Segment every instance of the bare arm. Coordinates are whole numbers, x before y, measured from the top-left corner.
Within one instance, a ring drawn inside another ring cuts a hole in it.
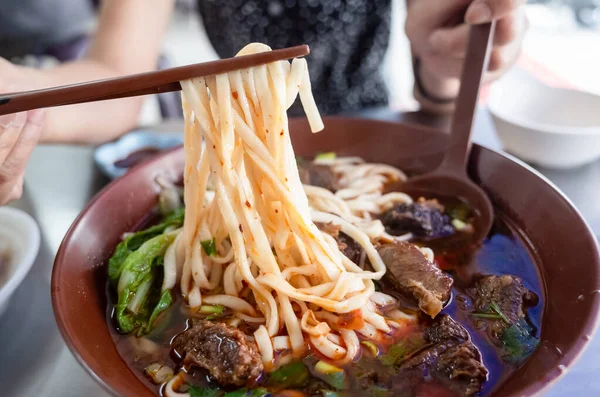
[[[98,28],[87,54],[82,60],[62,65],[52,69],[38,70],[22,68],[14,68],[15,77],[12,81],[3,76],[8,82],[23,88],[32,89],[114,77],[127,74],[155,70],[161,46],[161,39],[168,23],[175,0],[104,0],[100,13]],[[135,126],[143,98],[130,98],[47,109],[41,140],[47,142],[92,143],[109,140]]]

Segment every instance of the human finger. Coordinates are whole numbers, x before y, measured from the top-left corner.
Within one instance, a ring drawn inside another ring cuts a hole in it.
[[[472,24],[479,24],[488,22],[502,18],[517,10],[520,6],[525,4],[525,0],[475,0],[468,8],[465,17],[465,22]]]
[[[27,116],[26,121],[12,149],[0,167],[0,181],[9,181],[14,179],[23,174],[25,168],[33,150],[38,142],[40,137],[44,118],[44,111],[40,109],[27,112]]]
[[[22,112],[18,113],[0,116],[0,168],[12,150],[20,135],[22,130],[26,123],[27,119],[27,112]]]

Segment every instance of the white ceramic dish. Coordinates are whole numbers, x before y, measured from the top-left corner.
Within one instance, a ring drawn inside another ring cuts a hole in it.
[[[11,296],[30,270],[38,254],[40,243],[40,232],[37,223],[26,213],[20,210],[9,207],[0,207],[0,238],[9,248],[9,254],[8,267],[7,271],[3,271],[3,278],[0,282],[0,316],[4,312]]]
[[[513,68],[508,74],[492,85],[488,105],[498,133],[505,150],[526,161],[549,168],[570,168],[583,165],[600,158],[600,96],[576,90],[550,87],[519,68]]]

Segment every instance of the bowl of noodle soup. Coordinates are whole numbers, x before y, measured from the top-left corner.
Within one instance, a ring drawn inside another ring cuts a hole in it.
[[[600,278],[597,243],[583,219],[568,200],[541,175],[507,155],[474,145],[469,164],[470,175],[488,192],[498,214],[492,233],[480,247],[469,243],[469,212],[458,198],[413,198],[401,193],[402,180],[438,165],[448,142],[444,134],[426,128],[371,120],[319,117],[306,82],[305,63],[292,62],[182,83],[185,120],[185,145],[136,168],[104,189],[85,209],[67,233],[56,258],[52,281],[52,297],[57,321],[66,342],[80,363],[113,394],[128,396],[213,396],[388,395],[533,395],[556,381],[581,353],[597,326]],[[285,112],[298,92],[309,117],[287,120]]]

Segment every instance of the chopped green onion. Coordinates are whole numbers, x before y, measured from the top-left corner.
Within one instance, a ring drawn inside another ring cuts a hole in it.
[[[332,160],[336,159],[336,153],[334,152],[323,152],[325,153],[320,153],[315,156],[315,160]]]
[[[191,386],[188,388],[188,392],[190,395],[190,397],[216,397],[218,396],[220,391],[219,389],[205,388],[195,386]]]
[[[390,390],[378,385],[372,385],[367,391],[369,396],[374,397],[385,397],[389,395]]]
[[[499,315],[494,313],[484,313],[474,312],[469,314],[473,317],[487,319],[501,319],[503,318]]]
[[[379,350],[377,346],[372,342],[368,341],[362,341],[361,344],[362,345],[366,347],[371,353],[374,357],[378,356],[379,352]]]
[[[451,222],[453,227],[457,230],[462,230],[468,227],[468,225],[464,222],[461,220],[457,218],[451,220]]]
[[[209,240],[205,240],[201,242],[201,245],[207,255],[212,256],[216,256],[217,253],[216,246],[215,238],[213,238]]]
[[[404,360],[424,346],[426,343],[424,339],[419,335],[413,335],[413,336],[400,340],[390,347],[387,352],[379,357],[382,363],[387,366],[400,365]]]
[[[284,389],[302,386],[301,385],[309,378],[309,373],[305,363],[298,361],[283,366],[271,373],[267,382],[267,385]]]
[[[345,374],[344,370],[338,367],[321,360],[315,366],[315,370],[324,376],[320,377],[326,382],[332,386],[337,389],[343,389],[345,385]]]
[[[337,392],[328,390],[321,390],[321,392],[323,395],[323,397],[339,397],[339,394]]]
[[[447,215],[454,219],[457,219],[464,222],[467,221],[468,217],[471,212],[470,208],[466,203],[462,202],[461,203],[454,207],[450,208],[446,211]]]
[[[315,366],[315,370],[323,374],[328,374],[338,372],[342,372],[344,371],[340,368],[336,366],[321,360],[320,359]]]
[[[224,394],[223,397],[264,397],[272,395],[268,390],[264,388],[260,388],[252,389],[243,388]]]
[[[506,324],[510,325],[510,321],[508,319],[501,310],[497,303],[496,302],[492,302],[490,305],[493,311],[495,311]]]
[[[202,305],[200,308],[199,312],[203,314],[218,315],[222,315],[224,311],[224,306],[216,305]]]

